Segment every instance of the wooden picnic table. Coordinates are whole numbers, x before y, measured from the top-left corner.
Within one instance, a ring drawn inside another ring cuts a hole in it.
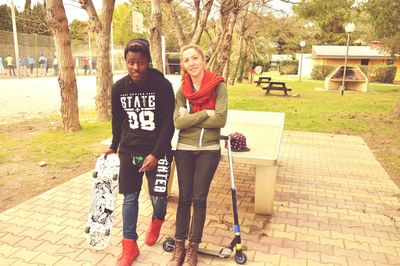
[[[258,80],[256,82],[255,80],[256,86],[258,86],[262,84],[268,84],[271,80],[273,78],[266,76],[260,76]]]
[[[272,90],[279,90],[284,92],[285,96],[288,96],[287,91],[291,91],[292,89],[289,87],[287,87],[285,81],[271,81],[273,80],[269,81],[268,85],[262,87],[263,90],[266,90],[266,94],[270,94],[268,93]]]

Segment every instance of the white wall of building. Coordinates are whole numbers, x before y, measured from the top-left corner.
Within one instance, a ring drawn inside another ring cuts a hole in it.
[[[307,77],[307,78],[311,77],[311,72],[314,64],[312,58],[312,54],[303,54],[303,62],[301,62],[301,54],[296,54],[296,60],[298,60],[299,61],[298,72],[300,71],[300,64],[302,64],[301,70],[303,72],[301,73],[302,77]],[[297,74],[300,75],[300,73]]]

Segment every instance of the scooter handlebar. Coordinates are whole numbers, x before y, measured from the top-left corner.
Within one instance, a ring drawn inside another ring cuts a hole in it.
[[[227,140],[230,138],[228,136],[220,135],[220,140]]]

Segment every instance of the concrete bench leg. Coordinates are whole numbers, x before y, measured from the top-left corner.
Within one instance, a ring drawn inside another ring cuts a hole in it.
[[[174,157],[172,162],[171,165],[169,179],[168,178],[167,193],[169,197],[171,194],[172,186],[175,174],[176,163],[175,162],[175,157]]]
[[[172,185],[174,180],[175,172],[175,167],[176,169],[175,162],[175,158],[173,158],[173,160],[171,163],[170,173],[167,186],[167,195],[168,197],[171,196]],[[144,173],[143,178],[142,188],[147,194],[149,190],[148,188],[148,184],[146,175]]]
[[[256,165],[255,188],[255,201],[254,212],[257,214],[264,214],[273,215],[273,209],[275,194],[276,183],[278,168],[278,166],[268,166]]]

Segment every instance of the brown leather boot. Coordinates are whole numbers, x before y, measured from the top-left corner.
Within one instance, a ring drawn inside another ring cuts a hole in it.
[[[168,263],[167,266],[181,266],[185,258],[186,251],[185,246],[185,240],[176,240],[175,243],[175,247],[174,252],[172,257]]]
[[[198,261],[198,248],[199,244],[198,243],[194,243],[190,242],[189,247],[186,254],[186,258],[184,263],[183,266],[196,266]]]

